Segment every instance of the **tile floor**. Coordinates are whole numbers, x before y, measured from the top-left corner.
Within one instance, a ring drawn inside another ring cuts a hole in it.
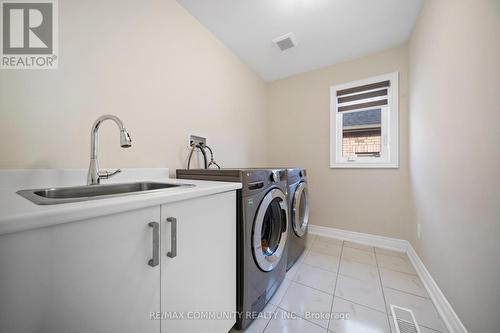
[[[318,332],[329,333],[396,333],[390,314],[390,303],[412,309],[423,333],[448,332],[406,254],[335,239],[310,235],[306,251],[287,274],[286,278],[278,290],[264,310],[265,315],[255,321],[246,329],[244,333],[314,333]]]

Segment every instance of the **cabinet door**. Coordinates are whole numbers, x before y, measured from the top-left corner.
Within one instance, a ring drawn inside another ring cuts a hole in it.
[[[235,322],[234,314],[236,307],[236,193],[233,191],[169,204],[162,206],[162,253],[161,257],[162,271],[162,312],[164,316],[162,323],[162,332],[217,332],[224,333],[228,332]],[[166,254],[172,250],[172,227],[175,220],[177,225],[176,240],[177,253],[170,257]],[[234,315],[224,318],[207,318],[203,319],[198,316]]]
[[[152,267],[147,263],[152,257],[152,247],[153,229],[147,223],[155,221],[160,222],[160,206],[55,226],[0,236],[0,332],[21,333],[43,332],[54,333],[125,332],[160,333],[160,320],[150,320],[150,311],[160,311],[160,265]]]

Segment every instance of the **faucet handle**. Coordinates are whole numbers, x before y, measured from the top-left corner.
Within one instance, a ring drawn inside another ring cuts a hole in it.
[[[117,174],[122,172],[122,170],[121,169],[117,169],[113,171],[108,170],[106,171],[99,171],[98,175],[100,179],[108,179]]]

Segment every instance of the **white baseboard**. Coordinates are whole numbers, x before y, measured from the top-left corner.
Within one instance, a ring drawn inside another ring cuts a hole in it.
[[[444,322],[450,332],[464,333],[468,332],[456,313],[425,266],[410,243],[408,241],[408,247],[407,252],[408,256],[424,285],[433,302]]]
[[[310,234],[312,234],[355,242],[387,249],[407,253],[408,256],[418,275],[422,281],[429,295],[448,330],[452,333],[468,333],[467,330],[423,263],[410,243],[405,240],[346,230],[314,225],[309,225],[308,230]]]
[[[321,226],[313,225],[309,225],[308,228],[309,233],[318,235],[340,239],[360,243],[367,245],[383,248],[400,252],[407,252],[408,242],[400,239],[392,238],[370,234],[351,231],[340,229]]]

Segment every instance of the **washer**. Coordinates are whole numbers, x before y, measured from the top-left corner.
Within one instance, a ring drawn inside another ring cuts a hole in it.
[[[305,169],[299,168],[289,168],[287,171],[287,180],[290,223],[289,226],[289,235],[287,261],[287,271],[291,268],[304,251],[306,246],[307,232],[309,220],[309,198],[307,184],[307,173]]]
[[[237,193],[236,205],[237,209],[236,221],[237,225],[237,231],[235,248],[237,260],[237,279],[236,302],[238,315],[236,325],[236,329],[245,329],[251,322],[254,316],[262,310],[274,294],[285,277],[287,262],[287,239],[289,235],[289,223],[288,218],[289,208],[287,196],[286,169],[192,169],[190,170],[176,170],[177,178],[218,181],[241,182],[243,186]]]

